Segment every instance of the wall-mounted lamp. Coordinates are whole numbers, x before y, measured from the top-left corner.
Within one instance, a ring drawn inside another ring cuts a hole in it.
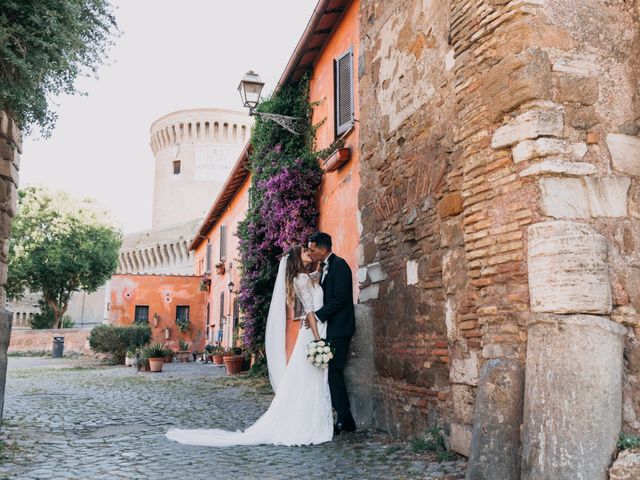
[[[169,328],[165,328],[164,332],[166,341],[167,340],[170,339],[171,334],[171,330]]]

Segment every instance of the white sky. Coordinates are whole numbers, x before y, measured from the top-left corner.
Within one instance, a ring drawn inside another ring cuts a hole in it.
[[[241,109],[237,86],[245,71],[252,69],[261,75],[267,94],[273,90],[310,17],[317,0],[179,0],[114,0],[121,34],[109,54],[108,64],[102,67],[98,79],[79,78],[78,85],[88,96],[65,96],[56,100],[59,118],[52,136],[47,140],[34,137],[24,139],[20,176],[21,186],[40,184],[68,192],[75,196],[95,198],[102,206],[111,211],[126,233],[150,228],[153,184],[153,156],[149,146],[149,127],[154,120],[167,113],[185,108],[210,107]]]

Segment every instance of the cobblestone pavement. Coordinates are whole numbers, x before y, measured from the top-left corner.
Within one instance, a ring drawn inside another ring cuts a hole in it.
[[[9,365],[0,466],[0,478],[45,479],[167,479],[176,477],[194,479],[290,479],[310,478],[351,479],[464,479],[465,462],[461,460],[437,463],[433,453],[413,454],[410,444],[391,441],[377,432],[367,431],[341,435],[332,442],[318,446],[300,447],[263,446],[223,448],[185,446],[165,440],[164,434],[170,427],[239,429],[248,426],[268,407],[272,396],[267,390],[249,382],[227,378],[222,368],[208,364],[167,364],[163,373],[137,373],[131,368],[98,366],[85,359],[11,358]]]

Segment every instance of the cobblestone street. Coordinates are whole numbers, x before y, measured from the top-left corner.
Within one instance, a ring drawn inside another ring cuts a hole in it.
[[[167,364],[162,374],[136,373],[132,368],[91,366],[85,359],[11,358],[9,362],[0,478],[41,479],[134,479],[182,477],[193,479],[284,479],[317,478],[354,479],[381,478],[387,479],[420,478],[460,479],[464,477],[465,463],[459,460],[437,463],[433,453],[414,454],[409,443],[392,442],[380,434],[370,431],[342,435],[329,444],[307,447],[279,447],[271,446],[219,448],[185,446],[165,440],[164,434],[169,427],[194,428],[219,427],[229,429],[243,428],[253,422],[269,405],[271,395],[266,388],[226,377],[224,368],[200,364]]]

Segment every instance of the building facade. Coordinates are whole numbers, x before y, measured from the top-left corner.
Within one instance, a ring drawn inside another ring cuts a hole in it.
[[[469,478],[605,478],[620,431],[640,432],[639,351],[638,268],[640,145],[636,95],[638,34],[636,6],[625,2],[607,2],[450,0],[446,2],[403,0],[397,2],[320,0],[279,84],[295,81],[312,66],[310,100],[314,102],[314,122],[325,119],[316,139],[319,148],[330,144],[340,134],[344,135],[346,150],[323,161],[325,173],[319,194],[320,228],[334,235],[337,252],[347,259],[356,273],[357,329],[350,360],[349,379],[357,420],[403,436],[419,435],[430,427],[440,427],[450,449],[470,457]],[[341,84],[335,82],[346,54],[352,68],[352,126],[343,130],[334,107]],[[243,189],[232,187],[225,205],[242,204]],[[195,258],[203,258],[202,241]]]
[[[174,351],[180,350],[178,343],[181,339],[189,343],[190,352],[203,352],[206,339],[203,327],[205,323],[204,294],[200,286],[200,278],[192,275],[185,276],[177,275],[155,275],[115,274],[111,278],[109,323],[117,325],[148,324],[152,331],[152,342],[162,343]],[[188,328],[181,330],[176,319],[189,322]]]

